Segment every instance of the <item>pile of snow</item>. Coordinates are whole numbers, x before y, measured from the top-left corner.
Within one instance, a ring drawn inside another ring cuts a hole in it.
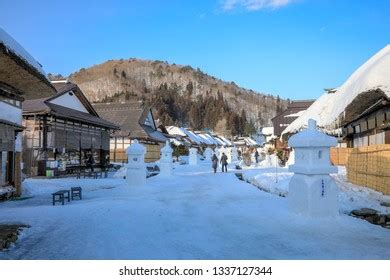
[[[381,193],[365,187],[360,186],[347,182],[346,173],[346,168],[344,167],[338,166],[338,173],[332,174],[331,175],[339,188],[339,200],[340,212],[344,214],[348,214],[353,210],[364,208],[372,208],[384,214],[390,214],[390,208],[381,205],[381,202],[388,201],[390,197],[386,196]],[[244,179],[260,189],[280,196],[287,196],[288,194],[289,183],[294,173],[288,172],[288,168],[260,168],[246,171],[243,172]]]
[[[29,178],[24,181],[22,190],[23,190],[22,196],[27,197],[44,196],[51,200],[51,194],[57,191],[62,190],[70,190],[71,187],[82,187],[83,192],[87,192],[105,189],[109,190],[117,187],[125,182],[124,180],[112,179],[79,179],[73,178],[51,179],[33,179]]]
[[[43,69],[41,64],[34,59],[21,45],[6,32],[0,27],[0,43],[4,45],[7,49],[16,55],[27,63],[33,67],[45,77],[46,77],[46,74]]]
[[[308,119],[312,118],[312,119],[316,120],[319,127],[331,130],[334,128],[334,123],[337,119],[344,111],[347,106],[361,93],[371,90],[380,89],[390,98],[390,45],[388,45],[372,57],[352,74],[342,86],[338,88],[336,92],[331,94],[324,94],[315,102],[297,119],[293,122],[284,130],[282,134],[289,133],[294,133],[300,130],[306,126]]]
[[[279,160],[276,154],[273,154],[269,155],[267,153],[265,159],[260,162],[259,165],[259,166],[264,167],[271,167],[280,166],[279,161]]]
[[[267,192],[281,196],[285,197],[288,193],[289,185],[290,180],[294,173],[289,173],[287,168],[265,168],[260,172],[249,174],[244,172],[244,180],[246,180],[260,189]]]

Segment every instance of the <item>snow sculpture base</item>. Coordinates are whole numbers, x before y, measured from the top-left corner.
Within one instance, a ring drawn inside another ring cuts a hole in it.
[[[198,150],[195,148],[190,148],[189,153],[189,165],[197,165],[198,163]]]
[[[211,148],[207,147],[204,152],[205,159],[207,162],[211,161],[212,155],[213,152]]]
[[[172,174],[173,165],[172,156],[173,150],[170,145],[170,143],[167,139],[166,144],[161,150],[161,157],[159,166],[160,168],[160,176],[171,176]]]
[[[311,175],[295,174],[291,179],[289,186],[288,202],[290,210],[294,213],[309,217],[316,217],[314,218],[323,217],[325,218],[330,217],[334,217],[338,215],[338,188],[331,177],[328,175]]]
[[[146,181],[146,167],[143,163],[142,168],[127,168],[126,177],[127,184],[130,186],[141,186],[145,185]]]
[[[232,147],[234,148],[231,148],[231,162],[233,163],[237,163],[238,161],[238,152],[236,147]]]
[[[146,168],[144,158],[146,152],[146,148],[135,139],[134,142],[127,148],[128,164],[127,163],[126,178],[127,184],[130,186],[143,186],[146,182]]]
[[[173,168],[172,163],[168,162],[161,162],[159,168],[160,166],[160,176],[171,176],[172,174],[172,170]]]

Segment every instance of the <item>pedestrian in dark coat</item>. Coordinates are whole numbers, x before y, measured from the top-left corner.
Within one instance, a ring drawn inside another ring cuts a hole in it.
[[[95,162],[92,154],[90,154],[87,161],[87,167],[89,167],[92,173],[93,171],[94,173],[94,168],[93,166]]]
[[[256,148],[255,157],[256,163],[258,163],[259,154]]]
[[[222,172],[227,172],[227,167],[228,163],[227,161],[228,159],[226,155],[224,154],[226,153],[222,153],[221,160],[222,168]]]
[[[218,159],[216,155],[214,154],[212,158],[212,168],[214,169],[214,173],[216,173],[218,166]]]

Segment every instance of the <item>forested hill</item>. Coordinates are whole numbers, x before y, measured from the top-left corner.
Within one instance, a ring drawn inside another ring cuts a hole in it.
[[[79,85],[91,102],[119,102],[136,98],[145,100],[153,105],[157,115],[164,125],[180,125],[198,129],[207,128],[217,130],[223,133],[246,134],[258,127],[271,125],[271,118],[286,107],[287,101],[271,95],[259,93],[238,86],[233,82],[226,82],[206,74],[199,69],[195,69],[190,66],[182,66],[160,61],[152,61],[136,59],[110,60],[104,63],[87,68],[83,68],[69,76],[69,80]]]

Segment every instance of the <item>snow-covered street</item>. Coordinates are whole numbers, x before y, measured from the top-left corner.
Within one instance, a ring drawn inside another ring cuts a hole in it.
[[[232,169],[226,174],[218,173],[213,175],[208,164],[203,164],[194,167],[186,165],[176,166],[173,177],[165,178],[158,176],[149,178],[145,187],[129,188],[123,179],[30,179],[24,182],[25,196],[32,196],[29,199],[0,203],[0,223],[22,223],[31,225],[31,228],[24,230],[16,244],[7,251],[0,253],[0,259],[390,259],[390,231],[362,220],[342,214],[338,219],[307,219],[290,214],[287,208],[287,199],[274,194],[261,191],[252,185],[237,179]],[[83,200],[66,202],[65,206],[51,206],[51,192],[80,185],[83,189]]]

